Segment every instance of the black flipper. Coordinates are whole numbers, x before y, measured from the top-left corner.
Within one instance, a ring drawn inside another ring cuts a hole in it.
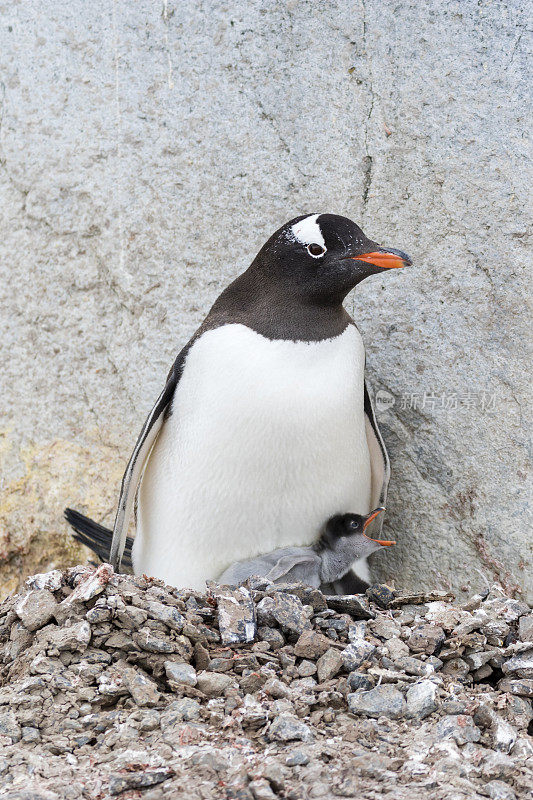
[[[109,560],[115,570],[120,571],[122,555],[126,544],[126,534],[133,509],[138,487],[148,458],[166,418],[171,411],[171,406],[175,390],[183,371],[186,356],[193,341],[192,339],[182,350],[176,359],[168,375],[166,384],[145,422],[125,471],[122,484],[112,537]]]
[[[110,551],[113,532],[109,529],[94,521],[74,509],[66,508],[64,514],[65,518],[74,530],[73,538],[77,541],[91,549],[99,558],[103,562],[109,563],[110,559]],[[132,569],[132,546],[134,540],[130,537],[126,537],[125,547],[122,559],[122,566],[128,569]]]
[[[379,506],[386,507],[387,492],[390,475],[390,463],[386,448],[378,426],[373,403],[371,388],[366,380],[364,386],[364,407],[366,436],[369,449],[371,466],[371,494],[370,507],[375,508]],[[384,514],[380,514],[371,524],[368,534],[374,538],[379,538],[383,524]]]
[[[72,509],[67,508],[64,513],[66,519],[76,532],[74,538],[92,549],[103,560],[110,563],[117,572],[123,566],[131,569],[131,550],[133,539],[125,535],[133,509],[139,483],[148,457],[164,422],[170,412],[175,390],[182,373],[187,353],[195,337],[182,349],[169,372],[165,386],[144,424],[123,477],[116,517],[113,532]]]

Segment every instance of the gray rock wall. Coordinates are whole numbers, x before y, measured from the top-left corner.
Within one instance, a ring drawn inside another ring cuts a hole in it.
[[[394,466],[386,529],[399,545],[375,563],[375,576],[406,588],[439,585],[475,588],[495,579],[533,599],[526,485],[528,420],[526,223],[528,127],[525,18],[520,2],[347,2],[244,2],[59,0],[37,3],[4,2],[0,32],[0,268],[2,272],[2,484],[0,552],[4,590],[14,587],[22,574],[80,557],[68,543],[60,511],[67,502],[110,522],[125,459],[171,362],[225,284],[246,267],[264,240],[285,220],[301,212],[325,210],[350,216],[374,239],[409,251],[417,264],[411,270],[370,279],[348,301],[367,343],[369,375],[380,396],[380,417]]]

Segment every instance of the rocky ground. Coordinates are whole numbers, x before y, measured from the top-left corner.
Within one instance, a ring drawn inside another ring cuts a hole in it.
[[[532,786],[533,744],[527,732],[533,716],[533,615],[526,604],[506,597],[497,586],[459,607],[448,594],[399,596],[385,586],[375,587],[364,596],[332,597],[301,586],[274,586],[256,580],[237,590],[211,585],[205,594],[176,590],[156,580],[115,575],[107,564],[94,571],[84,566],[31,577],[24,593],[8,598],[0,608],[0,644],[2,648],[2,687],[0,691],[0,796],[16,800],[47,800],[118,797],[255,800],[355,797],[360,799],[423,800],[511,800],[528,796]]]

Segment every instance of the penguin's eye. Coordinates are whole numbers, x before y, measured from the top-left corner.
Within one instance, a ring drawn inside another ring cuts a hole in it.
[[[310,243],[307,247],[309,254],[314,257],[319,257],[325,253],[325,248],[321,245],[317,243]]]

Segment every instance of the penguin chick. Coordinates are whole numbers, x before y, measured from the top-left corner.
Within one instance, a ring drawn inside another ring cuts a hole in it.
[[[327,522],[318,541],[313,545],[306,547],[288,547],[277,549],[254,559],[236,562],[220,575],[217,582],[223,584],[238,585],[253,575],[264,577],[274,582],[294,582],[298,581],[318,589],[322,584],[331,583],[339,579],[347,573],[354,561],[367,556],[380,548],[393,545],[394,541],[372,539],[365,534],[365,530],[376,517],[385,509],[381,506],[365,516],[349,513],[332,517]]]

